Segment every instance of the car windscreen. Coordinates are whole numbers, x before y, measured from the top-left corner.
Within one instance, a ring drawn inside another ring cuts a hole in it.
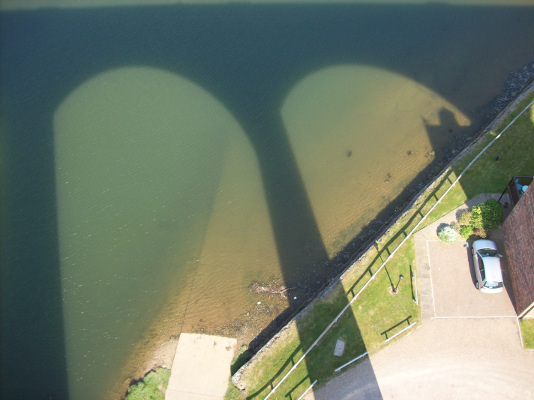
[[[495,289],[497,288],[501,288],[503,287],[503,283],[501,282],[485,282],[484,286],[487,288]]]
[[[498,251],[494,249],[482,249],[477,252],[483,257],[498,257],[499,255]]]

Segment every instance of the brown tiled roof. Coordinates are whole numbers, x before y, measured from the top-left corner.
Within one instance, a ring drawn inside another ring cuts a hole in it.
[[[506,252],[508,259],[509,271],[516,304],[515,303],[517,314],[520,316],[534,304],[534,188],[532,183],[513,209],[503,225],[503,232]]]

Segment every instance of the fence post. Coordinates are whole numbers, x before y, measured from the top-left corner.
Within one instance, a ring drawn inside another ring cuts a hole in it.
[[[418,293],[417,282],[416,277],[417,273],[415,270],[413,273],[413,283],[414,287],[415,301],[416,305],[418,305]]]
[[[413,323],[407,327],[403,329],[394,335],[389,338],[386,339],[385,342],[388,342],[404,332],[409,329],[416,325],[416,322]]]
[[[301,400],[309,390],[313,388],[313,387],[317,382],[317,380],[315,380],[305,391],[297,400]]]
[[[356,361],[360,359],[368,354],[368,352],[366,352],[353,359],[339,367],[335,369],[335,372],[338,372],[345,367]]]

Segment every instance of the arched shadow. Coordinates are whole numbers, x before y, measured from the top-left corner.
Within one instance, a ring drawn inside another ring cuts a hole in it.
[[[315,4],[229,4],[195,6],[187,5],[77,9],[50,9],[1,13],[2,159],[4,163],[2,170],[2,396],[32,398],[52,394],[54,398],[68,398],[61,303],[62,297],[59,271],[52,116],[56,107],[74,88],[102,71],[122,66],[149,65],[184,76],[202,85],[225,105],[244,128],[257,156],[286,287],[298,286],[297,300],[259,337],[258,346],[286,319],[295,313],[349,261],[351,255],[386,223],[453,153],[449,149],[464,145],[496,110],[496,94],[505,84],[505,78],[493,79],[494,71],[510,73],[531,61],[533,52],[534,7],[504,7],[427,5]],[[409,77],[445,98],[473,121],[469,129],[458,129],[449,111],[442,109],[440,128],[427,127],[438,160],[419,173],[412,183],[355,238],[332,260],[327,255],[297,163],[279,114],[282,102],[296,82],[323,67],[339,64],[372,65]],[[484,40],[463,40],[478,35],[483,26]],[[459,73],[451,77],[443,71],[454,67]],[[23,364],[31,366],[28,373],[20,374]],[[481,89],[494,82],[489,94]],[[313,370],[307,371],[312,379],[319,378]],[[455,64],[443,63],[443,59],[454,59]]]

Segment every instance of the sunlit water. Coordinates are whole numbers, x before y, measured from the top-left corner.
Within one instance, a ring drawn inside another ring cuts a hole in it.
[[[57,220],[57,252],[62,304],[57,312],[62,314],[69,393],[72,399],[108,397],[111,390],[124,390],[124,380],[138,372],[155,345],[182,331],[204,331],[238,336],[248,342],[290,304],[285,299],[273,299],[267,309],[257,303],[267,299],[248,290],[252,281],[284,283],[284,267],[281,263],[257,153],[251,140],[257,133],[244,126],[227,101],[206,86],[174,70],[132,55],[73,82],[52,108],[28,108],[37,115],[43,113],[50,124],[36,122],[36,126],[51,130],[51,138],[45,140],[50,151]],[[463,136],[474,134],[487,110],[487,105],[500,91],[506,75],[529,60],[529,49],[486,75],[495,77],[476,93],[465,90],[473,84],[461,81],[462,49],[454,57],[437,60],[420,82],[404,74],[381,67],[323,59],[314,70],[305,69],[280,96],[275,111],[289,141],[326,253],[331,260],[344,251],[353,251],[350,242],[367,229],[370,221],[384,222],[380,212],[400,195],[406,201],[405,187],[424,182],[436,157],[450,157],[447,149]],[[3,111],[3,135],[15,132],[20,114]],[[465,96],[437,93],[431,80],[450,81],[451,91]],[[485,49],[493,45],[481,35],[484,25],[468,28]],[[20,267],[17,252],[4,251],[3,260]],[[3,215],[16,212],[16,200],[4,203]],[[3,229],[6,238],[8,228],[16,227],[16,218],[6,218]],[[228,87],[248,78],[237,74],[228,78]],[[249,73],[262,79],[274,72],[258,69]],[[17,179],[16,170],[8,163],[9,182]],[[313,28],[310,24],[308,45],[313,47]],[[188,63],[177,55],[171,58],[175,63]],[[239,33],[228,38],[240,45]],[[458,106],[446,98],[463,98]],[[440,78],[432,77],[433,68],[439,69]],[[9,156],[10,147],[4,143],[2,150]],[[188,46],[207,46],[193,40]],[[194,25],[203,24],[200,12]],[[461,47],[461,36],[452,43]],[[24,95],[17,102],[24,109]],[[120,12],[111,16],[121,22]],[[61,33],[54,39],[61,46]],[[4,96],[2,105],[12,103]],[[21,75],[34,71],[30,66]],[[23,196],[32,195],[27,187]],[[17,291],[7,285],[3,290]]]

